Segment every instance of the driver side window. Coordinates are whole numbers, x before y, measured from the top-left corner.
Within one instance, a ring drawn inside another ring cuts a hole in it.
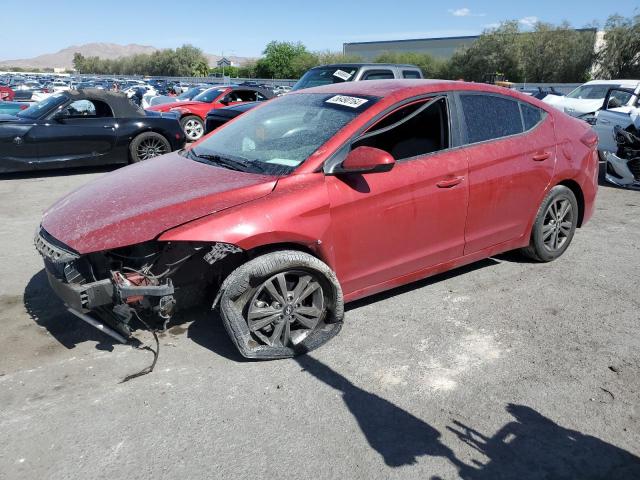
[[[96,110],[94,105],[91,101],[87,100],[78,100],[73,102],[60,112],[58,116],[68,118],[72,118],[85,117],[89,116],[94,117],[96,116]]]

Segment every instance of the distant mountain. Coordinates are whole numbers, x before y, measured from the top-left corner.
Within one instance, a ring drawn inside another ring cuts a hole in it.
[[[125,45],[110,43],[87,43],[89,44],[71,46],[54,53],[44,54],[36,57],[24,59],[14,59],[0,60],[0,67],[45,68],[62,68],[71,69],[73,66],[73,56],[76,51],[87,57],[91,57],[96,56],[101,58],[112,59],[139,54],[149,54],[159,50],[153,46],[133,44]],[[226,58],[235,63],[242,65],[251,59],[248,58],[231,56]],[[216,63],[221,57],[217,55],[205,54],[211,67],[216,66]]]

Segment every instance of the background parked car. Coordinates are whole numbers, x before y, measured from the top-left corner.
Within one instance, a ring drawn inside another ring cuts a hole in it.
[[[226,107],[220,108],[209,111],[206,117],[205,126],[205,134],[209,133],[230,120],[261,104],[261,102],[248,102]]]
[[[4,101],[0,101],[0,115],[14,115],[20,111],[27,109],[30,105],[29,103],[23,102]]]
[[[551,95],[546,96],[542,101],[557,108],[572,116],[577,117],[592,115],[603,106],[604,99],[609,89],[613,87],[618,87],[636,89],[640,84],[640,80],[596,80],[585,83],[565,96]]]
[[[602,158],[605,152],[615,152],[618,148],[614,131],[614,126],[620,126],[624,129],[633,124],[634,120],[632,117],[640,111],[640,84],[636,89],[626,88],[609,88],[604,100],[602,106],[589,121],[597,133],[599,138],[599,143],[598,148]]]
[[[211,110],[246,102],[265,101],[274,97],[272,92],[257,87],[237,86],[217,86],[208,89],[194,97],[192,101],[183,101],[149,107],[147,110],[163,112],[175,112],[179,115],[181,123],[188,141],[195,141],[202,137],[205,131],[204,123],[207,113]]]
[[[350,81],[392,79],[418,79],[423,78],[421,70],[414,65],[389,64],[375,63],[352,63],[350,64],[334,64],[315,67],[308,70],[292,88],[292,91],[335,83]]]
[[[181,148],[184,143],[184,136],[176,116],[148,113],[135,106],[124,94],[97,90],[81,90],[58,93],[19,112],[14,117],[6,116],[0,119],[0,172],[28,171],[29,170],[137,162]]]

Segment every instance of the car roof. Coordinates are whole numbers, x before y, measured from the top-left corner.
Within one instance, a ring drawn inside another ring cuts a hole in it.
[[[480,83],[445,80],[405,79],[395,79],[393,80],[380,80],[338,83],[298,90],[287,94],[288,95],[319,93],[324,94],[342,94],[384,97],[393,95],[404,96],[409,96],[441,91],[456,90],[475,90],[512,96],[522,99],[526,99],[530,97],[514,90],[503,87]]]
[[[60,93],[75,101],[85,99],[89,100],[93,99],[103,101],[108,104],[113,111],[114,117],[141,117],[145,116],[144,110],[130,101],[126,94],[119,92],[115,92],[98,89],[82,89],[78,90],[71,90]]]
[[[626,79],[621,79],[619,80],[593,80],[585,83],[584,85],[622,85],[627,86],[625,85],[634,86],[640,84],[640,80]]]
[[[391,67],[414,68],[419,68],[415,65],[409,64],[379,63],[337,63],[335,64],[329,64],[313,67],[313,69],[322,68],[350,67],[354,67],[358,68],[363,67]]]

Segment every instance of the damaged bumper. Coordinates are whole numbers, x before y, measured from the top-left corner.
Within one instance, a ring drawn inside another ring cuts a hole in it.
[[[154,242],[136,245],[115,251],[100,252],[81,255],[65,245],[40,228],[35,235],[34,244],[44,260],[45,268],[50,286],[73,314],[119,340],[131,336],[130,322],[135,315],[144,325],[155,323],[158,328],[164,328],[173,314],[179,297],[187,307],[192,293],[213,281],[211,266],[232,254],[242,252],[236,246],[220,243],[210,245],[182,243],[177,244]],[[182,295],[175,295],[179,289]]]

